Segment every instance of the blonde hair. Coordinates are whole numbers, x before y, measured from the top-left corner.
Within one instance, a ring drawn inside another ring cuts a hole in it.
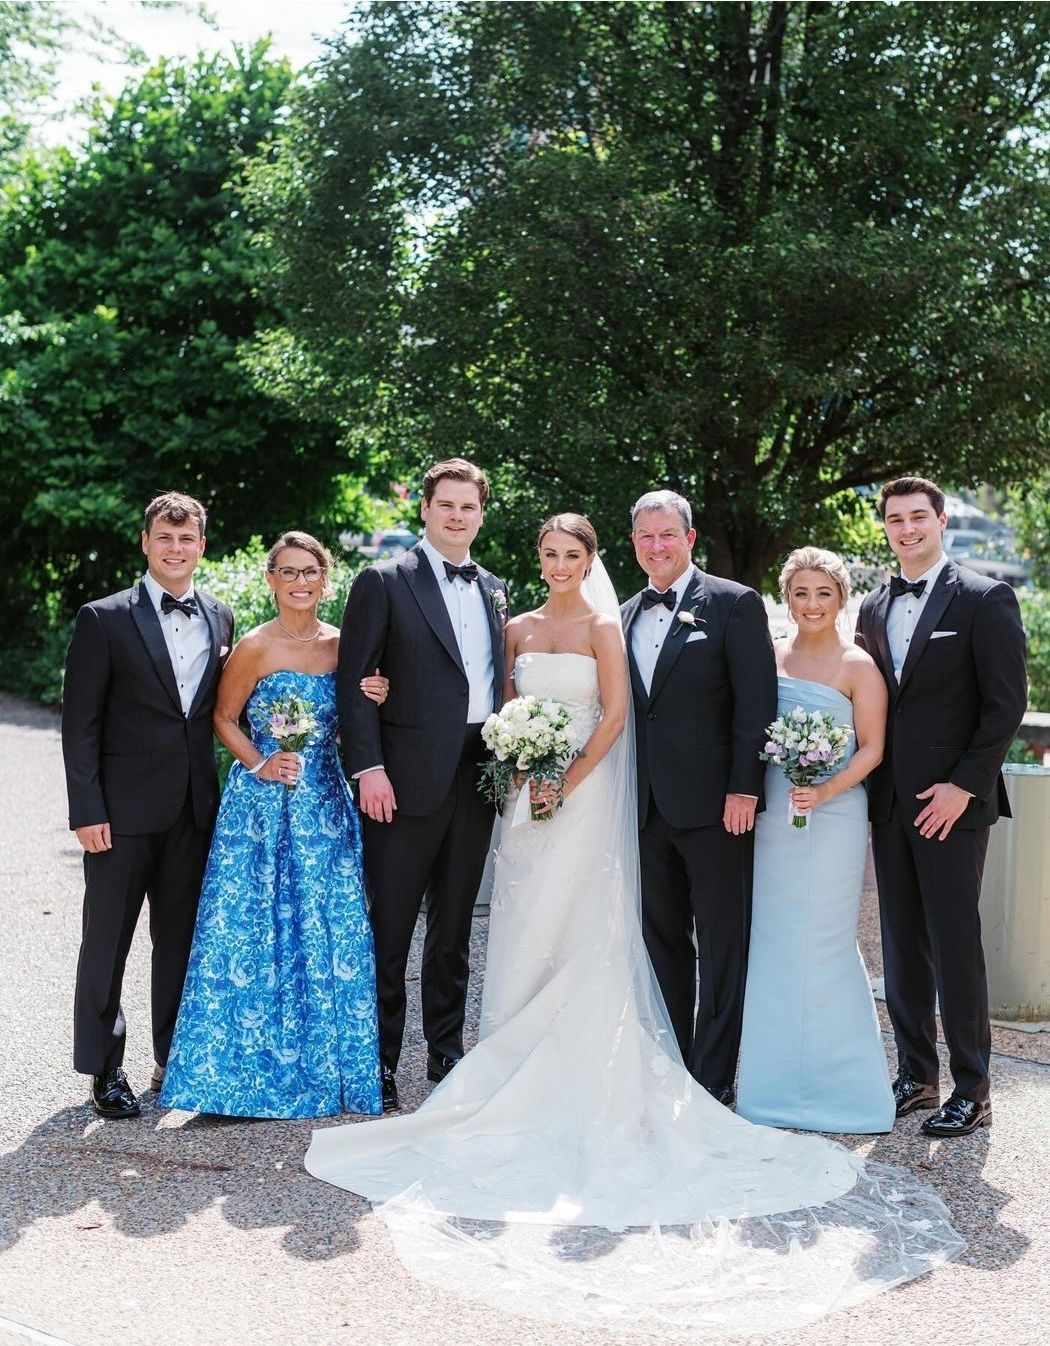
[[[841,557],[831,551],[813,546],[806,546],[792,551],[787,558],[779,576],[780,594],[784,602],[789,602],[789,589],[793,577],[802,570],[812,570],[824,572],[838,588],[842,607],[846,606],[851,590],[851,583],[848,570]]]

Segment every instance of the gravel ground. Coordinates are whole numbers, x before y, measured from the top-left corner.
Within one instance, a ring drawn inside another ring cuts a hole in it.
[[[0,695],[0,794],[10,826],[0,855],[5,935],[0,950],[0,1021],[5,1029],[0,1071],[0,1346],[56,1341],[78,1346],[112,1338],[161,1341],[167,1346],[210,1346],[233,1341],[261,1346],[414,1343],[610,1346],[622,1338],[609,1332],[555,1329],[481,1308],[415,1283],[400,1267],[385,1229],[365,1203],[310,1179],[302,1169],[310,1123],[227,1121],[161,1113],[147,1091],[140,1121],[102,1123],[89,1109],[84,1081],[71,1072],[71,997],[80,922],[81,868],[76,842],[66,830],[57,721],[53,714]],[[923,1279],[798,1332],[750,1339],[757,1346],[879,1346],[887,1340],[971,1340],[991,1335],[1014,1346],[1043,1346],[1050,1338],[1050,1120],[1050,1035],[996,1030],[994,1073],[995,1126],[961,1142],[928,1142],[910,1117],[886,1137],[845,1139],[856,1151],[919,1171],[945,1200],[970,1247],[958,1261]],[[137,935],[125,983],[130,1042],[126,1064],[133,1087],[145,1091],[151,1070],[146,993],[149,946],[144,926]],[[398,1078],[406,1106],[416,1106],[427,1090],[415,1018]],[[873,973],[880,969],[875,908],[869,897],[864,905],[862,942]],[[487,920],[475,920],[474,967],[480,970]],[[632,1346],[664,1340],[654,1333],[631,1335]],[[476,1024],[479,978],[475,976],[469,1013]]]

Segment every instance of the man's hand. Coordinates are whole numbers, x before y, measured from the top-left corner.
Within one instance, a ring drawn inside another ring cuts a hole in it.
[[[361,775],[358,779],[360,809],[372,820],[378,822],[390,822],[397,807],[393,788],[385,769],[377,768]]]
[[[111,831],[109,822],[87,826],[77,827],[75,831],[78,841],[86,852],[95,853],[106,851],[112,848]]]
[[[942,841],[946,839],[954,824],[964,811],[972,797],[968,792],[949,782],[939,782],[915,796],[918,800],[930,800],[914,821],[923,837],[928,839],[936,836],[940,832],[938,839]]]
[[[751,796],[729,793],[726,797],[723,818],[725,829],[734,835],[741,835],[753,829],[756,815],[757,799]]]

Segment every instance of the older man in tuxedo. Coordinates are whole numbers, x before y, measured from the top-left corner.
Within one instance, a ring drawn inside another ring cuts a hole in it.
[[[894,1090],[898,1117],[918,1109],[935,1109],[921,1129],[930,1136],[959,1138],[990,1122],[989,1076],[990,1034],[987,987],[978,906],[990,824],[1011,812],[1000,770],[1026,708],[1025,638],[1014,590],[949,560],[941,546],[946,520],[944,495],[932,481],[908,476],[884,485],[877,500],[889,544],[900,564],[900,574],[867,596],[859,612],[856,639],[878,662],[890,694],[885,756],[868,781],[873,850],[879,892],[887,1004],[896,1040],[898,1072]],[[940,1107],[935,998],[938,1003],[955,1088]]]
[[[121,991],[124,967],[144,898],[149,901],[153,945],[151,991],[155,1089],[161,1084],[180,1001],[202,880],[219,795],[211,720],[219,673],[233,641],[233,617],[229,608],[193,587],[192,577],[205,546],[205,510],[194,498],[173,492],[156,497],[147,508],[140,543],[148,565],[145,577],[129,589],[85,605],[78,614],[66,661],[62,714],[62,737],[70,822],[84,851],[85,896],[74,1010],[74,1067],[92,1078],[92,1098],[97,1114],[114,1119],[138,1116],[140,1108],[122,1067],[126,1037]]]
[[[644,494],[631,511],[636,558],[651,583],[622,606],[635,711],[643,926],[645,941],[682,1054],[690,1071],[716,1099],[732,1107],[741,1028],[749,932],[754,820],[761,803],[764,766],[758,757],[777,706],[776,669],[764,606],[755,590],[699,571],[690,558],[695,536],[688,501],[666,489]]]

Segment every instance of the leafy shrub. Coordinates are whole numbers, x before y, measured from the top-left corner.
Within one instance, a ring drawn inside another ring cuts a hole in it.
[[[1039,711],[1050,711],[1050,591],[1034,590],[1018,594],[1028,643],[1029,705],[1031,709]]]

